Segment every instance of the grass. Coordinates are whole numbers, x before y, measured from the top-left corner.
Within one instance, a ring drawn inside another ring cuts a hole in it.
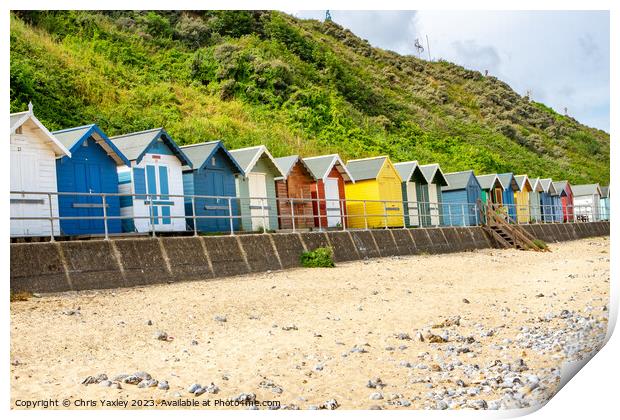
[[[532,242],[535,246],[542,250],[544,250],[548,249],[548,246],[546,242],[542,240],[538,239],[534,239]]]

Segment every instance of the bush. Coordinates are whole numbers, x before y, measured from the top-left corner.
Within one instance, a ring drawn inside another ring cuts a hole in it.
[[[209,28],[201,18],[187,15],[182,15],[181,17],[174,27],[174,34],[175,38],[180,40],[190,47],[196,48],[205,45],[209,42],[210,36]]]
[[[331,248],[327,247],[321,247],[311,251],[305,252],[301,254],[300,261],[303,267],[334,267],[335,265],[333,259],[333,252]]]

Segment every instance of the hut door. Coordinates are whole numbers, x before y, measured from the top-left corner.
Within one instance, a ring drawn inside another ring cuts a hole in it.
[[[336,227],[341,221],[341,213],[340,200],[338,185],[338,178],[327,178],[325,182],[325,188],[326,210],[328,227]]]
[[[269,216],[267,195],[266,186],[266,178],[264,173],[249,173],[248,176],[250,203],[251,226],[254,231],[262,228],[269,229]]]
[[[431,226],[430,209],[428,190],[429,186],[420,182],[416,182],[416,193],[418,212],[419,210],[420,226]]]
[[[172,220],[169,216],[171,215],[171,207],[169,197],[168,167],[154,160],[153,164],[146,164],[146,179],[147,191],[150,196],[148,200],[153,202],[151,211],[153,213],[146,216],[152,216],[154,226],[150,227],[150,219],[148,221],[149,229],[161,230],[172,230]]]
[[[39,176],[37,164],[37,154],[24,151],[22,147],[11,145],[11,165],[10,163],[11,174],[10,185],[11,191],[38,191],[38,183],[37,176]],[[16,194],[11,196],[10,211],[11,216],[16,217],[39,217],[49,215],[47,197],[42,195],[20,195]],[[46,223],[40,220],[11,220],[11,235],[24,235],[28,236],[43,235],[44,226],[49,226],[49,222]]]
[[[437,185],[433,183],[428,184],[429,196],[430,206],[431,226],[438,226],[440,222],[439,217],[440,211],[439,207],[439,203],[437,189]]]
[[[418,202],[416,190],[417,188],[417,183],[411,182],[406,182],[407,204],[409,220],[409,226],[420,226],[419,215],[419,207],[420,203]]]

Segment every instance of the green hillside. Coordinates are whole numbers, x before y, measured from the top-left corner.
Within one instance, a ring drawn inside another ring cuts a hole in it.
[[[609,135],[561,115],[542,104],[526,100],[501,81],[444,61],[430,62],[375,48],[335,23],[297,19],[278,12],[203,12],[14,12],[11,16],[11,111],[22,111],[31,100],[37,115],[51,130],[96,122],[110,135],[162,126],[182,145],[221,138],[229,148],[265,143],[275,156],[290,154],[310,155],[337,152],[347,159],[388,153],[395,161],[416,159],[424,163],[439,162],[445,171],[475,169],[478,173],[510,171],[579,182],[609,182]]]

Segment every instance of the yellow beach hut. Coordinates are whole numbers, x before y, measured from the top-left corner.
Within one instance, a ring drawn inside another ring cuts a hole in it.
[[[401,186],[402,180],[399,174],[387,156],[381,156],[370,158],[347,161],[346,167],[356,183],[346,183],[345,188],[347,213],[349,218],[349,227],[354,228],[366,228],[403,227],[404,219],[402,190]]]
[[[518,223],[530,223],[530,194],[533,190],[532,186],[527,175],[516,175],[515,179],[519,186],[519,190],[514,192],[514,196]]]

